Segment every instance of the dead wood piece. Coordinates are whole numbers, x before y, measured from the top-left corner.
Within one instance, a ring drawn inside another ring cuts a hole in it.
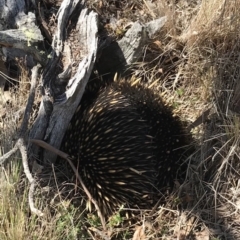
[[[132,26],[126,33],[124,37],[119,41],[118,40],[118,44],[120,48],[123,53],[124,60],[128,65],[132,63],[137,61],[142,52],[142,50],[148,39],[148,34],[147,36],[146,28],[138,22],[134,22]]]
[[[167,17],[165,16],[157,19],[155,19],[153,20],[145,24],[145,25],[147,29],[148,37],[150,38],[154,37],[154,35],[162,29],[167,21]]]
[[[127,64],[130,65],[136,62],[142,54],[142,50],[144,49],[144,46],[151,37],[163,27],[166,21],[166,17],[162,17],[162,18],[154,20],[144,25],[141,24],[137,22],[133,23],[132,27],[128,30],[124,37],[119,41],[118,40],[118,44],[123,53],[124,58]]]
[[[57,16],[62,17],[58,20],[59,24],[57,34],[53,38],[53,44],[52,44],[54,51],[52,54],[52,58],[47,65],[43,75],[43,99],[40,106],[39,114],[30,134],[30,138],[35,139],[43,139],[56,148],[59,149],[63,137],[69,123],[80,101],[93,68],[96,57],[98,40],[97,35],[98,29],[97,14],[93,12],[89,12],[86,8],[82,10],[77,24],[77,29],[79,29],[79,38],[85,54],[82,56],[82,60],[79,64],[76,74],[68,81],[67,90],[61,94],[56,94],[59,90],[53,89],[56,79],[59,81],[59,77],[63,75],[64,77],[68,74],[71,64],[66,65],[63,72],[67,70],[66,74],[61,73],[56,77],[55,68],[59,59],[58,55],[63,51],[62,43],[64,42],[62,31],[64,23],[66,28],[67,21],[63,22],[63,16],[69,15],[69,13],[63,13],[68,10],[61,6],[59,15]],[[45,150],[43,156],[45,162],[54,162],[56,158],[56,154]],[[38,148],[32,145],[30,146],[34,155],[38,153]],[[73,11],[72,6],[70,6],[70,12]],[[61,4],[65,4],[65,1]]]
[[[54,43],[52,44],[53,48],[57,53],[57,54],[61,53],[63,47],[64,35],[66,27],[66,25],[68,22],[70,16],[75,9],[75,8],[80,1],[78,0],[74,0],[70,1],[68,0],[64,0],[61,5],[56,16],[58,19],[57,31],[53,38],[54,39]]]

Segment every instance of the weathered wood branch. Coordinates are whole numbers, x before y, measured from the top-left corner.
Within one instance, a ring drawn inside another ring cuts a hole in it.
[[[47,66],[47,71],[44,71],[43,78],[43,98],[39,112],[39,114],[31,132],[30,137],[36,139],[43,139],[48,141],[54,147],[59,148],[66,129],[79,103],[92,70],[95,60],[97,52],[97,44],[98,40],[97,35],[98,28],[97,27],[97,15],[93,12],[88,13],[88,9],[83,9],[80,14],[77,26],[79,30],[79,40],[80,38],[82,48],[86,54],[79,64],[76,74],[69,80],[65,92],[54,95],[54,90],[50,87],[55,84],[55,79],[59,80],[62,75],[67,75],[62,73],[58,76],[54,76],[54,68],[58,61],[58,55],[62,53],[64,39],[63,38],[63,33],[58,33],[64,29],[62,25],[68,22],[65,20],[59,19],[59,30],[54,38],[53,49],[56,49],[56,53],[52,54],[53,58]],[[44,159],[53,163],[56,155],[52,153],[46,152],[44,154]],[[69,15],[69,13],[63,13],[64,7],[60,9],[62,13],[58,15],[59,17]],[[64,8],[66,9],[72,13],[73,8]],[[66,66],[68,72],[70,65]],[[35,152],[38,149],[33,147]],[[48,75],[51,71],[52,75]]]

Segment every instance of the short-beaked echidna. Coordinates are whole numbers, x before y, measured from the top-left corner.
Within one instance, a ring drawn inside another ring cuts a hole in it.
[[[159,191],[163,191],[172,186],[181,163],[180,159],[183,152],[181,148],[185,143],[185,136],[179,119],[173,117],[171,110],[165,106],[161,99],[150,91],[140,86],[131,86],[128,82],[123,82],[114,83],[94,93],[86,91],[66,133],[62,145],[62,149],[76,160],[74,162],[78,167],[79,173],[88,189],[99,205],[104,214],[110,214],[123,204],[145,208],[150,207],[149,203]]]

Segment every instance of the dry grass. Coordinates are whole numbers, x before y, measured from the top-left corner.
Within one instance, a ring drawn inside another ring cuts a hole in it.
[[[114,236],[121,236],[120,239],[132,239],[134,232],[145,239],[240,239],[240,217],[239,213],[240,205],[239,199],[240,191],[240,149],[239,142],[240,124],[239,117],[234,110],[238,109],[235,93],[240,81],[240,60],[239,56],[240,48],[239,36],[240,22],[240,0],[231,1],[221,0],[184,1],[147,1],[122,1],[119,18],[125,18],[129,21],[138,18],[143,22],[165,15],[169,18],[165,28],[146,48],[144,56],[140,63],[133,66],[136,70],[133,79],[139,79],[142,83],[158,92],[168,104],[174,106],[174,113],[189,124],[202,114],[204,110],[211,108],[210,114],[206,122],[192,129],[195,151],[188,159],[189,165],[186,180],[181,186],[176,185],[176,190],[165,206],[159,206],[153,216],[149,219],[143,211],[140,215],[141,220],[135,225],[122,226],[124,219],[118,214],[112,217],[108,226]],[[90,214],[84,219],[79,211],[64,198],[60,198],[60,192],[65,188],[59,185],[58,201],[51,205],[48,198],[53,195],[39,192],[38,205],[47,214],[43,220],[29,214],[25,189],[27,185],[21,173],[21,168],[16,157],[11,164],[2,168],[0,194],[0,239],[84,239],[84,226],[91,226],[93,235],[97,235],[97,230],[99,222],[95,215]],[[8,116],[1,130],[1,146],[4,151],[12,146],[11,138],[16,132],[18,124]],[[93,1],[92,7],[100,13],[107,12],[116,1]],[[8,106],[9,116],[24,106],[26,93],[18,96],[22,99],[18,105]],[[52,189],[56,189],[57,183],[51,185]]]
[[[58,184],[60,185],[56,179],[56,175],[52,174],[48,169],[40,176],[41,180],[39,182],[41,187],[36,189],[35,198],[35,205],[44,212],[44,217],[41,218],[31,213],[28,204],[28,196],[29,184],[22,170],[20,154],[15,154],[7,163],[1,166],[0,173],[0,240],[6,240],[47,239],[53,239],[57,240],[62,239],[76,239],[78,235],[83,240],[85,233],[82,226],[84,222],[81,218],[82,212],[70,204],[69,200],[63,197],[64,193],[55,189],[59,189]],[[1,107],[7,111],[7,115],[1,116],[0,141],[0,156],[12,148],[16,139],[20,125],[23,111],[19,111],[25,106],[28,95],[29,86],[28,73],[20,64],[21,71],[18,86],[9,90],[9,94],[13,97],[7,102],[3,100]]]
[[[184,120],[191,122],[201,115],[203,111],[210,107],[212,109],[207,123],[192,130],[193,136],[196,140],[196,152],[191,159],[188,172],[187,190],[190,195],[189,203],[179,216],[188,216],[178,219],[175,225],[182,224],[179,230],[183,240],[187,235],[198,236],[199,224],[203,226],[209,237],[217,237],[221,239],[236,239],[240,238],[239,219],[239,204],[237,195],[239,191],[239,119],[237,113],[230,111],[234,109],[232,97],[239,79],[239,53],[240,1],[234,1],[228,2],[223,0],[203,1],[192,11],[198,13],[190,20],[188,27],[181,18],[184,14],[179,0],[180,19],[175,18],[175,29],[167,32],[176,33],[181,30],[179,34],[172,37],[162,49],[163,54],[168,54],[170,48],[177,57],[174,71],[162,79],[164,84],[158,87],[166,101],[176,106],[176,114],[180,115]],[[195,219],[191,229],[187,231],[189,222],[193,218]],[[180,29],[180,24],[185,27]],[[186,230],[184,235],[182,230]]]
[[[79,236],[85,236],[81,234],[81,225],[83,221],[79,220],[80,213],[77,213],[76,209],[70,205],[68,201],[62,200],[62,202],[56,205],[54,204],[50,205],[48,200],[46,200],[46,194],[44,188],[41,193],[36,191],[37,198],[36,203],[38,207],[44,210],[44,217],[39,218],[35,215],[32,215],[28,206],[28,184],[23,175],[22,177],[20,163],[16,164],[16,160],[21,160],[19,159],[14,159],[15,161],[6,168],[1,171],[2,179],[1,177],[0,206],[0,239],[5,240],[9,240],[42,239],[52,239],[56,240],[63,239],[75,239]]]

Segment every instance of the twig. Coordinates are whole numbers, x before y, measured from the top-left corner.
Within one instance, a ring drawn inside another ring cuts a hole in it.
[[[50,31],[46,22],[44,18],[41,13],[41,9],[40,2],[38,4],[38,11],[39,19],[42,25],[44,33],[46,34],[46,37],[50,44],[52,41],[52,37]]]
[[[208,109],[201,114],[201,116],[200,116],[192,123],[188,126],[187,130],[189,131],[194,128],[205,122],[207,118],[209,115],[211,108]]]
[[[43,214],[41,211],[35,208],[33,198],[35,186],[35,180],[32,175],[29,168],[27,154],[27,149],[25,141],[25,136],[27,131],[29,118],[31,113],[32,107],[35,97],[35,92],[37,84],[38,72],[39,68],[41,67],[39,63],[38,65],[34,66],[32,70],[31,88],[30,89],[29,96],[27,104],[24,115],[19,134],[18,139],[13,149],[0,158],[0,164],[2,164],[14,153],[19,149],[22,157],[22,162],[24,170],[24,172],[29,181],[30,185],[29,192],[29,203],[30,209],[31,211],[39,216],[42,216]]]
[[[30,209],[31,211],[39,216],[43,216],[43,213],[39,210],[35,208],[33,198],[34,193],[35,185],[36,182],[31,173],[28,165],[27,156],[27,150],[25,142],[23,138],[20,138],[18,141],[18,146],[22,156],[22,161],[25,175],[26,175],[30,184],[28,199],[29,199],[29,203]]]
[[[97,240],[96,239],[91,232],[90,229],[86,228],[86,229],[88,233],[91,237],[93,240]]]
[[[27,132],[28,124],[34,101],[35,97],[35,92],[37,85],[37,81],[39,68],[42,66],[39,64],[37,64],[37,65],[33,67],[32,72],[31,82],[31,86],[29,94],[29,96],[25,111],[23,119],[21,126],[21,130],[19,135],[21,135],[18,137],[22,137],[25,136],[26,132]]]
[[[152,16],[152,17],[156,18],[156,15],[149,6],[149,5],[146,0],[143,0],[143,1],[145,4],[147,8]]]
[[[106,235],[104,232],[100,231],[96,228],[95,227],[91,227],[88,229],[98,234],[102,239],[107,240],[111,240],[111,237]],[[91,233],[91,237],[94,239],[95,239],[92,234]],[[90,233],[90,231],[87,232]]]
[[[45,148],[47,150],[51,151],[66,160],[67,160],[74,172],[81,185],[89,199],[94,205],[97,211],[101,221],[102,226],[104,231],[106,231],[106,225],[105,220],[98,205],[96,201],[91,195],[87,188],[83,182],[82,179],[73,163],[72,162],[68,154],[65,153],[53,147],[49,144],[41,140],[31,139],[30,142],[34,143],[41,147]]]
[[[16,143],[14,147],[15,148],[13,148],[8,152],[1,157],[0,158],[0,164],[2,165],[6,160],[10,158],[11,155],[15,153],[18,149],[18,147]]]
[[[27,150],[24,138],[25,134],[27,131],[28,124],[31,112],[35,97],[35,92],[37,85],[38,72],[40,67],[41,67],[39,63],[37,65],[33,67],[32,72],[31,86],[29,94],[29,96],[22,123],[21,127],[20,136],[18,142],[19,149],[21,153],[22,157],[22,161],[25,175],[26,175],[30,183],[29,194],[28,199],[29,197],[29,204],[31,211],[39,216],[43,216],[43,213],[39,210],[35,208],[33,198],[35,186],[35,180],[32,175],[29,168],[27,154]]]

